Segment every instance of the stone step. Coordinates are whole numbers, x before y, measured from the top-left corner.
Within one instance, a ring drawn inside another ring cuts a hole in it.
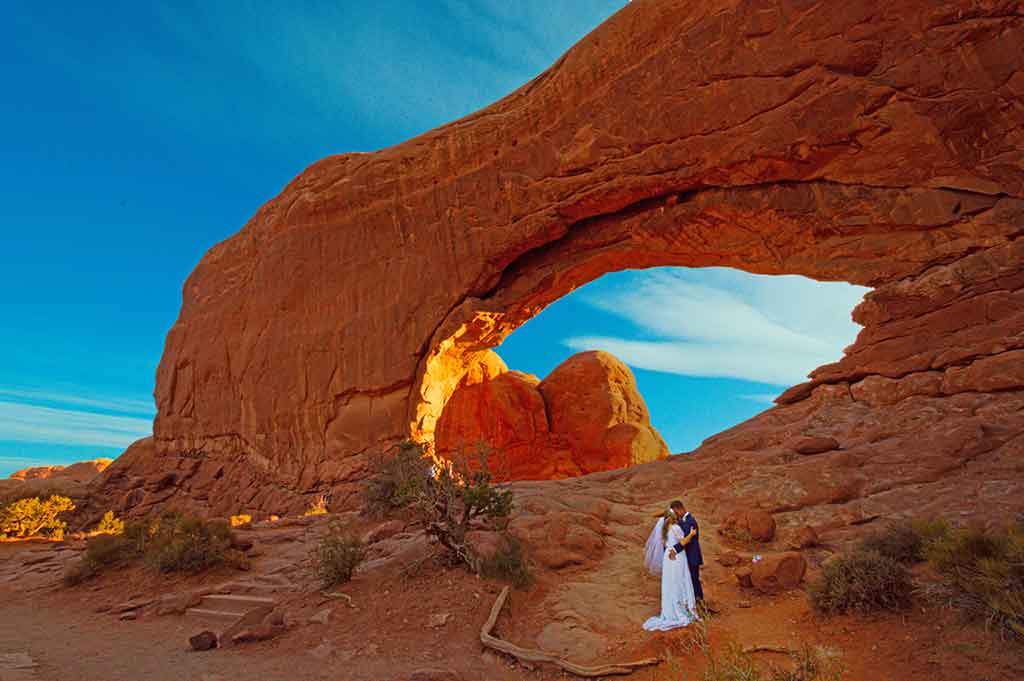
[[[240,615],[259,607],[268,606],[272,607],[276,605],[276,600],[272,598],[245,594],[211,594],[203,597],[200,608],[226,612],[234,612]]]
[[[187,609],[185,615],[196,619],[215,620],[233,622],[237,621],[245,613],[223,611],[197,607]]]

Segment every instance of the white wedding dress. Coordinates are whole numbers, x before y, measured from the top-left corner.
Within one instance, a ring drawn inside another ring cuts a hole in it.
[[[648,568],[651,572],[661,574],[661,612],[659,616],[650,618],[644,623],[643,628],[649,631],[663,631],[687,626],[697,619],[695,594],[685,553],[677,555],[675,559],[671,560],[668,553],[672,546],[681,542],[685,537],[677,523],[673,523],[669,529],[667,547],[661,541],[662,518],[652,533],[646,549]],[[654,554],[659,544],[661,548],[661,565],[657,565]]]

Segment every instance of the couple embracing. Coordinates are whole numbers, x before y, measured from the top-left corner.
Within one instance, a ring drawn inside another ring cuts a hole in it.
[[[697,619],[697,603],[703,601],[703,592],[700,580],[700,568],[703,562],[699,539],[698,523],[691,513],[687,512],[682,501],[674,500],[660,516],[645,546],[645,565],[651,574],[661,576],[661,614],[646,621],[643,626],[645,630],[663,631],[686,626]]]

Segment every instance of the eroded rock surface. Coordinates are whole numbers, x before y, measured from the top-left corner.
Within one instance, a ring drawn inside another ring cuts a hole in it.
[[[332,156],[312,165],[255,215],[239,233],[210,250],[185,284],[183,305],[158,369],[152,463],[123,464],[119,475],[141,479],[140,504],[174,493],[182,504],[212,505],[218,512],[300,505],[303,495],[329,492],[337,506],[356,505],[369,454],[408,436],[429,440],[452,392],[488,373],[486,351],[550,302],[608,271],[661,265],[730,266],[757,273],[797,274],[876,287],[854,315],[866,328],[843,357],[782,397],[783,405],[710,441],[702,451],[722,454],[721,466],[752,464],[736,487],[778,513],[832,504],[826,523],[906,508],[908,498],[934,499],[911,489],[961,485],[958,508],[992,498],[998,505],[1019,491],[1024,311],[1024,105],[1024,27],[1019,2],[926,0],[778,3],[718,0],[681,10],[674,0],[632,2],[527,85],[483,111],[377,153]],[[799,437],[833,437],[841,448],[789,461]],[[784,466],[772,485],[755,485],[765,466]]]
[[[449,400],[436,428],[435,443],[438,454],[444,458],[471,453],[482,443],[501,456],[489,463],[498,480],[531,480],[558,479],[620,468],[665,458],[669,455],[668,447],[651,424],[649,413],[629,368],[609,353],[592,351],[573,355],[557,367],[541,382],[535,376],[510,371],[491,379],[458,388]]]

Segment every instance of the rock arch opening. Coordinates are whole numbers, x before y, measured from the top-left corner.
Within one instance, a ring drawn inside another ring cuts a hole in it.
[[[691,269],[663,267],[610,273],[573,290],[525,323],[492,351],[473,351],[470,366],[454,368],[459,381],[440,411],[433,431],[421,434],[439,456],[482,442],[503,453],[507,462],[502,474],[510,479],[562,478],[637,464],[696,448],[703,440],[770,407],[774,397],[819,366],[839,359],[845,346],[852,344],[860,328],[849,315],[868,289],[837,283],[815,282],[803,277],[759,276],[722,268]]]

